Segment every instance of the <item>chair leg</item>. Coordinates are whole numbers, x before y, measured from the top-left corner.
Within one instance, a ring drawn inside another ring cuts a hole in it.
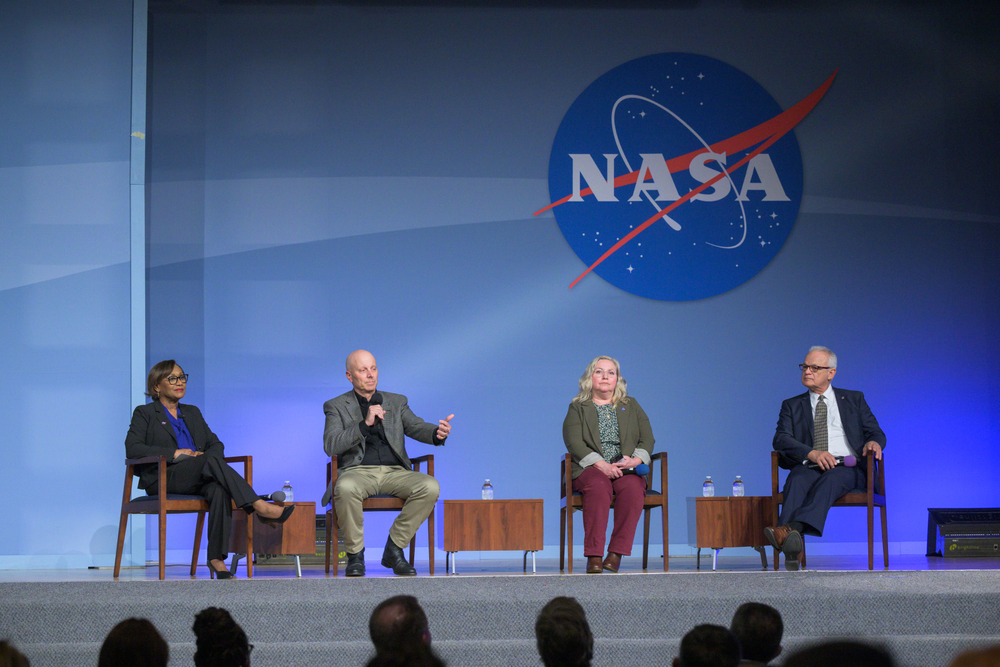
[[[432,577],[435,573],[435,553],[434,544],[435,512],[433,509],[428,518],[428,537],[429,559],[429,572]]]
[[[669,567],[669,545],[668,508],[665,502],[661,509],[662,519],[663,551],[663,571],[668,571]]]
[[[121,565],[123,554],[123,549],[125,536],[127,525],[128,513],[122,512],[120,516],[120,523],[117,543],[115,564],[114,568],[113,577],[118,579],[120,572]]]
[[[331,561],[332,536],[336,535],[336,519],[332,507],[327,511],[326,518],[326,574],[330,575]],[[334,561],[334,577],[338,576],[339,562],[339,548]]]
[[[572,507],[568,505],[566,509],[567,542],[567,570],[570,575],[573,571],[573,514]]]
[[[888,569],[888,548],[887,531],[886,512],[886,508],[883,504],[881,507],[881,530],[883,551],[884,569]]]
[[[190,572],[190,576],[194,577],[196,573],[198,554],[199,554],[202,535],[204,526],[205,512],[198,512],[197,516],[195,533],[193,543],[193,548]]]
[[[560,540],[559,563],[560,572],[564,570],[565,566],[564,558],[565,554],[565,540],[566,518],[566,512],[565,508],[560,508]]]
[[[802,568],[806,568],[806,549],[804,535],[802,541],[803,543],[801,555],[801,564]]]
[[[158,534],[159,542],[158,546],[159,564],[159,580],[165,580],[165,552],[166,530],[166,514],[161,500],[158,518]]]
[[[649,534],[651,513],[651,508],[644,508],[644,525],[642,569],[647,571],[648,567]]]
[[[867,507],[868,546],[868,569],[873,570],[873,553],[874,546],[873,541],[874,519],[874,508],[870,501]]]
[[[247,538],[246,543],[247,558],[246,563],[247,578],[252,579],[254,575],[254,555],[253,536],[254,516],[252,513],[246,515],[246,534]]]
[[[416,532],[414,535],[409,545],[409,561],[408,561],[411,566],[414,566],[415,559],[416,541]]]

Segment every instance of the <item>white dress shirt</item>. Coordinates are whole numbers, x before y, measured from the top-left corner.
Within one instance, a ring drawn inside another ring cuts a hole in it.
[[[851,456],[857,456],[847,441],[840,416],[838,403],[832,385],[829,385],[823,394],[827,408],[828,444],[828,451],[833,455],[838,457]],[[809,391],[813,417],[815,424],[816,407],[819,401],[819,394]]]

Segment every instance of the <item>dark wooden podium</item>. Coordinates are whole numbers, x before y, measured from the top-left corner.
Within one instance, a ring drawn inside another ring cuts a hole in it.
[[[767,569],[767,559],[764,547],[768,545],[763,530],[771,522],[772,500],[770,496],[746,496],[742,497],[687,497],[689,545],[698,549],[696,566],[700,570],[700,552],[703,547],[713,549],[713,571],[717,566],[718,552],[725,547],[752,547],[760,553],[763,568]]]

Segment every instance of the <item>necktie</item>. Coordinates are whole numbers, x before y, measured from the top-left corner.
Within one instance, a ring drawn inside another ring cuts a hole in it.
[[[814,445],[813,449],[819,451],[828,451],[828,407],[825,401],[825,397],[820,395],[815,409],[814,422]]]

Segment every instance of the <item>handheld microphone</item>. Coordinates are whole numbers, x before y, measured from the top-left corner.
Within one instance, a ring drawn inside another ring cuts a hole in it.
[[[282,502],[286,499],[286,494],[282,491],[276,491],[269,495],[262,498],[266,501]]]
[[[649,465],[641,463],[633,468],[623,469],[623,474],[635,474],[641,476],[646,476],[649,472]]]
[[[376,405],[382,405],[384,398],[380,392],[376,391],[369,400],[369,406]],[[381,421],[381,418],[376,416],[376,420]]]
[[[857,463],[857,457],[849,455],[844,457],[843,458],[843,465],[846,467],[855,467]]]

